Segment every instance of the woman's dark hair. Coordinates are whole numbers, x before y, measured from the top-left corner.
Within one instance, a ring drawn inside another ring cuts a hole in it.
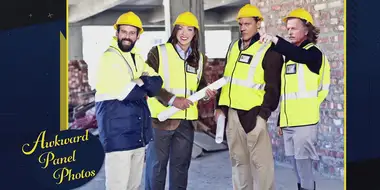
[[[199,33],[198,29],[194,27],[194,30],[195,34],[191,42],[190,41],[190,46],[192,50],[191,54],[190,54],[186,60],[189,65],[195,68],[198,68],[199,65],[198,65],[200,57],[199,48]],[[179,25],[175,25],[175,26],[172,31],[171,35],[167,42],[173,44],[174,47],[178,42],[178,40],[176,36],[179,29]]]

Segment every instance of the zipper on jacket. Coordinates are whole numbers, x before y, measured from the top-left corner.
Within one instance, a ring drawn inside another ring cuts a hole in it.
[[[144,112],[145,106],[142,110],[142,114],[141,114],[142,116],[140,120],[141,132],[141,138],[143,146],[145,147],[145,143],[144,132],[144,127],[145,123],[142,121],[146,121],[143,119],[146,118],[145,111]]]
[[[283,91],[284,95],[284,105],[283,103],[284,107],[284,113],[286,121],[286,126],[290,125],[289,124],[288,121],[288,117],[286,111],[286,98],[287,100],[286,95],[286,66],[287,66],[285,62],[285,66],[284,81],[284,93]]]
[[[132,54],[131,55],[135,68],[136,72],[138,72],[135,59],[135,54],[130,53]]]
[[[185,81],[185,98],[187,98],[187,75],[186,68],[187,64],[185,60],[184,63],[184,67]],[[187,109],[185,109],[185,121],[187,118]]]
[[[235,62],[235,64],[233,70],[231,74],[231,78],[229,86],[230,86],[229,89],[229,106],[231,109],[231,102],[232,104],[231,97],[231,93],[232,81],[234,72],[236,68],[236,66],[242,51],[240,50],[239,49],[239,54]]]

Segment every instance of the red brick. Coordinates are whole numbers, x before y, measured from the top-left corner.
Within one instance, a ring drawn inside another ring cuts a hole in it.
[[[342,78],[343,76],[343,71],[339,70],[337,71],[331,71],[331,76],[337,77],[338,78]]]
[[[318,39],[318,43],[325,43],[329,42],[329,38],[327,37],[321,37]]]
[[[282,8],[281,7],[280,5],[274,5],[273,7],[272,5],[272,10],[277,11],[278,11]]]
[[[331,62],[330,65],[331,69],[335,69],[340,67],[340,66],[339,62],[335,61],[333,62]]]
[[[336,113],[338,118],[344,118],[344,112],[342,111],[337,111]]]

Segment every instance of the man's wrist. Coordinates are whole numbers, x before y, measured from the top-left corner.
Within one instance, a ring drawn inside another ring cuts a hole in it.
[[[140,79],[135,79],[134,82],[140,87],[144,85],[144,84],[143,80],[139,78]]]
[[[272,37],[271,41],[276,45],[277,44],[279,39],[278,38],[277,36],[272,36]]]
[[[177,96],[171,96],[173,97],[169,100],[168,105],[171,106],[172,106],[176,97]]]

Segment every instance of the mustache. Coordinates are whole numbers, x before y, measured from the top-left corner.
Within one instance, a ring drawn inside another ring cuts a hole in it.
[[[130,41],[128,42],[132,43],[134,42],[130,39],[122,39],[121,42],[126,41]]]

